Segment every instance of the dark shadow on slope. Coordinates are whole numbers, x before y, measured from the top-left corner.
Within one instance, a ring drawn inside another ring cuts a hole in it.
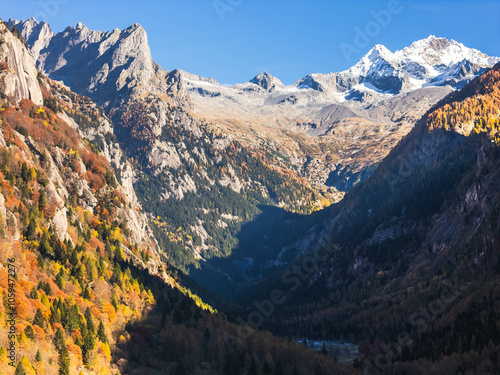
[[[325,183],[326,186],[331,186],[341,191],[349,191],[355,186],[362,182],[372,175],[378,164],[374,164],[367,167],[361,170],[357,171],[353,171],[351,166],[347,165],[346,166],[339,164],[336,169],[330,172],[328,177]]]
[[[276,334],[311,335],[315,337],[351,337],[362,340],[367,331],[376,326],[383,332],[387,327],[383,317],[390,311],[389,299],[393,298],[397,301],[415,294],[403,282],[408,274],[413,274],[416,295],[426,288],[426,280],[445,278],[451,280],[453,273],[470,259],[471,254],[463,254],[462,264],[455,257],[468,251],[466,245],[475,233],[482,212],[463,212],[459,208],[468,189],[489,171],[481,166],[480,160],[486,160],[497,151],[490,141],[482,134],[468,137],[440,129],[430,133],[422,133],[423,139],[419,140],[416,134],[402,142],[371,177],[348,193],[341,203],[325,211],[330,220],[329,231],[324,237],[326,247],[336,248],[328,262],[319,265],[323,272],[323,277],[313,280],[311,272],[295,291],[277,275],[275,279],[265,280],[247,296],[247,304],[267,299],[273,289],[288,291],[286,304],[276,307],[274,314],[262,326]],[[303,321],[297,326],[297,320],[325,310],[324,323],[319,324]],[[432,243],[449,245],[446,251],[436,251]],[[380,314],[379,320],[366,318],[369,310]],[[354,323],[353,314],[363,317]],[[453,242],[449,231],[454,228],[455,232]],[[310,248],[304,255],[312,254]],[[357,266],[353,266],[359,258]]]
[[[319,213],[308,215],[302,215],[291,213],[279,207],[266,205],[258,208],[262,211],[254,220],[243,225],[237,236],[238,245],[227,258],[214,258],[202,263],[199,269],[192,267],[189,274],[195,281],[214,292],[222,298],[229,301],[237,301],[247,288],[256,282],[271,275],[295,257],[295,253],[287,250],[287,245],[291,244],[302,238],[306,229],[312,227]]]
[[[270,357],[271,369],[275,367],[275,373],[292,373],[292,369],[297,368],[297,374],[310,374],[319,366],[324,373],[349,374],[359,374],[358,370],[354,369],[351,364],[336,364],[332,358],[314,353],[306,348],[286,339],[274,338],[264,331],[254,330],[250,333],[243,333],[237,325],[231,323],[221,314],[211,314],[201,309],[193,300],[167,285],[159,278],[126,262],[119,262],[123,272],[129,267],[131,277],[153,293],[155,302],[144,314],[126,322],[125,329],[114,334],[117,344],[113,354],[113,361],[119,368],[121,373],[130,375],[191,374],[207,373],[214,374],[244,374],[251,373],[252,361],[260,374],[265,365],[264,361]],[[262,347],[266,348],[266,356],[262,355]]]

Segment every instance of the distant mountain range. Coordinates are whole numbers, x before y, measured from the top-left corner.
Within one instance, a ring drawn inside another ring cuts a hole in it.
[[[198,116],[216,122],[238,138],[270,144],[298,167],[302,174],[314,183],[331,185],[343,191],[348,190],[368,176],[376,165],[425,112],[430,106],[453,90],[459,88],[500,60],[498,57],[490,57],[477,50],[468,48],[457,42],[431,36],[395,53],[380,45],[375,46],[353,67],[343,72],[324,74],[310,74],[293,85],[284,86],[279,79],[266,72],[260,73],[248,82],[227,87],[209,79],[181,71],[181,75],[194,105],[193,110]],[[330,150],[333,143],[336,151]]]
[[[479,51],[465,46],[460,43],[431,35],[425,39],[417,41],[408,47],[393,53],[382,45],[376,45],[353,67],[343,72],[324,74],[311,74],[299,80],[295,85],[285,87],[280,80],[266,72],[260,73],[249,82],[270,93],[277,91],[289,91],[292,86],[301,89],[310,89],[336,96],[337,101],[352,100],[359,100],[362,96],[376,93],[394,95],[425,87],[450,85],[455,88],[459,88],[489,67],[500,61],[499,57],[490,57]],[[132,89],[139,90],[147,90],[156,72],[164,73],[152,59],[145,30],[137,23],[123,30],[116,29],[110,32],[92,31],[81,23],[73,27],[68,27],[62,32],[54,33],[48,24],[31,19],[25,21],[9,20],[9,25],[20,29],[32,52],[33,57],[40,70],[46,74],[65,80],[67,85],[88,95],[101,96],[104,103],[109,100],[110,91],[105,86],[114,84],[113,90],[121,93]],[[252,85],[242,84],[235,87],[252,91]],[[208,79],[200,82],[217,84],[214,80]],[[189,81],[191,75],[186,74]]]
[[[168,239],[180,226],[185,231],[180,249],[173,245],[171,253],[175,258],[187,248],[192,250],[183,267],[208,257],[229,255],[237,242],[235,229],[245,221],[227,220],[229,214],[241,219],[241,202],[247,202],[251,208],[244,214],[250,219],[257,213],[256,202],[251,196],[259,190],[259,203],[270,202],[291,211],[309,212],[339,200],[343,194],[370,176],[382,160],[436,102],[465,84],[500,60],[453,41],[431,36],[393,53],[383,46],[376,45],[352,68],[339,73],[311,74],[288,86],[265,71],[247,82],[227,87],[214,80],[181,70],[165,71],[152,60],[145,30],[137,23],[126,29],[107,32],[93,31],[81,23],[54,34],[48,24],[30,19],[25,21],[10,20],[9,24],[21,31],[41,72],[63,83],[76,92],[90,97],[103,106],[113,121],[118,141],[127,154],[142,165],[142,174],[134,177],[144,187],[137,192],[148,212],[168,226]],[[257,173],[257,168],[245,168],[240,159],[241,151],[248,152],[250,165],[261,160],[267,171]],[[222,198],[224,194],[208,199],[216,191],[227,188],[238,197],[229,206]],[[206,211],[206,198],[215,206]],[[289,190],[283,189],[285,185],[294,187]],[[190,215],[184,214],[188,206]]]
[[[24,356],[15,372],[67,372],[70,365],[124,372],[326,374],[336,373],[441,374],[497,374],[500,353],[500,60],[443,38],[430,37],[394,53],[378,44],[349,71],[310,75],[287,87],[265,71],[244,83],[226,87],[213,80],[180,70],[166,71],[152,61],[145,31],[138,23],[122,31],[98,32],[79,24],[54,35],[47,24],[31,20],[20,22],[0,23],[0,243],[6,263],[14,259],[25,278],[16,281],[19,303],[19,348]],[[335,343],[333,354],[325,345],[320,356],[296,341],[304,335]],[[187,289],[188,284],[220,305],[233,324]],[[355,361],[343,351],[346,342],[359,344]],[[228,308],[199,284],[237,303]],[[194,278],[198,285],[187,277],[174,277],[173,265]],[[23,35],[41,72],[37,71],[23,43]],[[294,338],[280,339],[247,326]],[[8,280],[7,267],[2,267],[0,279]],[[0,348],[0,360],[6,363],[6,348]]]
[[[24,21],[10,20],[9,25],[19,28],[30,47],[38,68],[52,78],[61,81],[78,93],[89,96],[109,110],[134,95],[139,95],[153,92],[159,95],[172,94],[189,98],[194,106],[189,110],[199,117],[216,123],[236,138],[254,147],[269,144],[313,184],[334,186],[341,190],[347,190],[368,176],[374,167],[432,104],[450,92],[451,88],[459,88],[489,67],[500,61],[499,57],[491,57],[455,41],[431,36],[394,53],[381,45],[374,46],[354,67],[342,72],[325,74],[311,74],[297,81],[294,85],[284,86],[279,79],[266,72],[260,73],[248,82],[227,87],[219,84],[214,80],[179,70],[169,72],[162,69],[152,59],[145,30],[137,23],[121,31],[117,29],[110,32],[91,31],[82,23],[55,34],[45,22],[37,22],[34,18]],[[329,135],[334,131],[336,135],[334,141]]]

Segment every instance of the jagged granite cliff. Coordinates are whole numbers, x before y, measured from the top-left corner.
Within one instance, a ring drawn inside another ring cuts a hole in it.
[[[123,244],[125,250],[134,261],[170,282],[170,277],[165,273],[166,266],[160,257],[158,245],[149,227],[147,218],[144,214],[138,201],[132,184],[133,170],[116,141],[110,120],[98,108],[96,104],[71,93],[69,89],[39,75],[30,54],[21,41],[10,32],[4,24],[0,24],[0,37],[4,41],[0,46],[0,57],[6,57],[8,68],[5,72],[0,72],[0,78],[4,85],[0,87],[6,105],[19,106],[24,112],[32,105],[43,126],[63,127],[66,135],[72,138],[73,144],[70,151],[64,142],[54,140],[52,144],[37,132],[38,139],[30,135],[26,127],[29,122],[21,119],[10,109],[4,114],[11,123],[19,122],[19,128],[9,135],[22,145],[8,147],[8,152],[15,153],[19,151],[24,152],[26,159],[43,160],[44,165],[45,185],[44,194],[53,211],[50,216],[49,226],[53,225],[61,240],[76,242],[71,230],[78,219],[68,209],[66,202],[73,196],[80,207],[91,212],[99,210],[104,197],[112,193],[123,201],[114,208],[117,216],[121,218],[130,242],[149,252],[151,256],[146,263]],[[106,173],[116,174],[120,181],[97,190],[91,185],[98,183],[90,178],[92,161],[96,158],[88,148],[88,140],[100,146],[100,162],[115,167]],[[16,225],[10,228],[12,241],[19,239],[20,226]],[[15,218],[14,212],[2,205],[3,218]],[[41,106],[45,103],[54,108],[54,114],[46,114]],[[0,145],[7,146],[5,137],[0,134]],[[72,171],[67,169],[68,162],[76,166]],[[32,126],[39,126],[38,122],[34,121]]]
[[[17,103],[22,99],[27,98],[38,104],[42,104],[43,101],[42,94],[37,81],[37,70],[30,54],[23,44],[24,43],[11,33],[6,31],[6,27],[4,25],[1,30],[0,41],[0,89],[4,96]]]

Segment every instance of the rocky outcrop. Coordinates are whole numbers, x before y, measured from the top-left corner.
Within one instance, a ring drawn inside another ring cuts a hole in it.
[[[22,31],[22,34],[26,42],[30,47],[31,54],[35,62],[40,58],[41,51],[45,49],[49,45],[50,41],[54,34],[49,25],[45,22],[37,22],[33,17],[25,21],[19,21],[10,19],[8,23],[10,27],[16,26],[17,29]]]
[[[7,28],[5,24],[0,23],[0,92],[15,104],[24,98],[32,100],[36,104],[41,105],[43,101],[42,93],[37,78],[38,71],[34,65],[30,54],[21,41],[12,34]]]
[[[45,24],[38,23],[32,19],[25,22],[10,20],[11,24],[19,28],[29,43],[38,68],[45,74],[56,80],[61,80],[75,92],[90,96],[100,104],[104,104],[137,93],[148,91],[157,67],[152,60],[145,30],[139,24],[135,24],[122,31],[116,29],[111,32],[92,31],[80,22],[74,27],[68,27],[62,32],[55,34],[51,33]]]
[[[268,92],[273,92],[279,89],[281,89],[285,87],[281,81],[277,78],[273,76],[266,72],[264,72],[259,74],[249,81],[249,82],[259,86],[261,87]]]

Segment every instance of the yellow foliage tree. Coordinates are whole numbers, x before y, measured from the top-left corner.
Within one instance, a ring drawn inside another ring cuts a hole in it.
[[[2,368],[8,364],[8,361],[7,352],[6,348],[2,346],[0,349],[0,367],[2,367]]]
[[[22,356],[21,362],[26,372],[26,375],[37,375],[36,371],[33,367],[31,363],[28,358],[24,355]]]
[[[102,309],[103,313],[107,314],[109,318],[109,322],[112,323],[113,323],[116,318],[116,312],[112,304],[108,302],[106,302],[105,304],[104,302]]]
[[[111,351],[108,343],[103,343],[99,341],[98,344],[98,352],[109,362],[111,359]]]
[[[27,337],[24,331],[22,331],[18,338],[18,341],[20,349],[27,349],[29,346],[29,342]]]
[[[45,375],[45,366],[43,362],[44,361],[38,361],[40,362],[35,362],[35,364],[34,366],[36,371],[36,375]]]

